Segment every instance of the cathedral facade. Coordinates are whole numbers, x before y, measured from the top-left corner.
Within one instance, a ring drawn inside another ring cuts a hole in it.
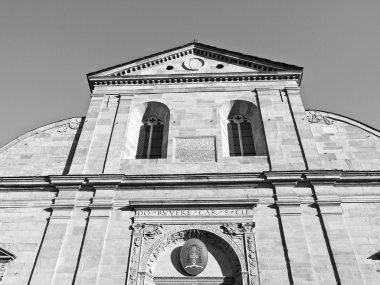
[[[301,67],[247,55],[194,42],[92,73],[87,75],[91,91],[91,99],[86,117],[66,119],[28,132],[0,149],[0,284],[99,284],[106,285],[233,284],[244,285],[294,284],[380,284],[380,132],[347,117],[316,110],[305,111],[301,98],[300,88],[303,72]]]

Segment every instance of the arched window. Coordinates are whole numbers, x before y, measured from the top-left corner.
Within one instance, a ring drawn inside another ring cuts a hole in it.
[[[167,158],[168,139],[169,135],[170,111],[166,105],[160,102],[151,101],[134,105],[131,109],[127,130],[124,153],[124,157],[128,159],[163,159]]]
[[[155,117],[152,117],[147,119],[142,122],[143,123],[140,128],[139,137],[136,156],[137,159],[153,159],[162,157],[163,136],[164,130],[164,125],[162,121]]]
[[[228,126],[227,124],[228,136],[229,148],[230,156],[252,156],[256,155],[253,136],[252,127],[251,123],[249,119],[241,115],[235,115],[228,119]]]
[[[219,109],[220,119],[221,131],[222,153],[224,157],[241,156],[267,156],[267,149],[261,116],[260,112],[257,106],[251,102],[243,100],[234,100],[225,102]]]

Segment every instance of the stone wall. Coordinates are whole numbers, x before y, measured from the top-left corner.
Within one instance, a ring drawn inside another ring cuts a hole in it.
[[[253,208],[253,220],[256,224],[255,229],[257,257],[261,284],[335,284],[338,278],[342,284],[350,284],[348,280],[354,280],[354,284],[378,284],[380,264],[379,251],[379,204],[365,202],[362,196],[379,195],[380,187],[356,186],[339,187],[315,184],[313,188],[306,186],[294,186],[283,183],[274,183],[275,187],[265,187],[254,184],[245,184],[238,187],[212,186],[172,187],[154,186],[124,187],[94,186],[95,191],[85,187],[78,192],[78,187],[66,187],[58,186],[58,192],[48,188],[42,191],[1,191],[0,208],[1,213],[0,232],[0,247],[15,254],[16,259],[10,263],[2,284],[71,284],[75,279],[75,284],[125,284],[127,278],[132,232],[132,224],[135,213],[132,209],[125,206],[129,200],[142,201],[149,196],[151,201],[183,201],[186,209],[186,201],[206,201],[216,204],[215,200],[233,203],[238,199],[258,199],[258,205]],[[198,221],[202,223],[211,223],[214,218],[218,228],[223,224],[223,220],[218,220],[219,210],[214,212],[200,211],[200,215],[212,215]],[[171,216],[174,223],[176,215],[182,220],[186,218],[186,212],[166,211],[164,218],[169,221]],[[28,197],[29,203],[22,202],[24,197]],[[163,218],[158,214],[154,220]],[[51,199],[55,199],[55,204],[50,204]],[[157,267],[160,273],[163,265]],[[314,200],[313,195],[318,196],[318,200]],[[221,206],[229,209],[231,205]],[[206,206],[196,206],[200,209]]]
[[[362,170],[376,170],[380,169],[380,132],[366,126],[350,119],[337,115],[319,111],[308,111],[308,117],[311,122],[310,125],[314,138],[324,169]],[[310,114],[314,114],[314,120],[312,117]]]
[[[0,176],[24,176],[62,174],[67,174],[71,165],[71,161],[75,152],[76,144],[79,138],[81,132],[81,128],[84,122],[84,118],[72,118],[48,125],[29,132],[21,136],[0,149]]]

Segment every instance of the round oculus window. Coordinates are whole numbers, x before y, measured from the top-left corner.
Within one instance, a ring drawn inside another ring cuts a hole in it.
[[[201,58],[195,58],[195,57],[187,60],[183,63],[183,67],[188,70],[192,70],[195,71],[199,70],[205,66],[205,61]]]

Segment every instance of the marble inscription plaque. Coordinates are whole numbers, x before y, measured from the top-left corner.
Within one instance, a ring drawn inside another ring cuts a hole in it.
[[[174,140],[176,141],[175,156],[176,159],[182,162],[216,162],[215,153],[215,137],[206,136],[204,137],[178,137]]]
[[[250,210],[246,209],[193,209],[173,210],[169,210],[163,209],[165,210],[138,210],[136,213],[137,216],[227,216],[244,215],[248,215]]]

